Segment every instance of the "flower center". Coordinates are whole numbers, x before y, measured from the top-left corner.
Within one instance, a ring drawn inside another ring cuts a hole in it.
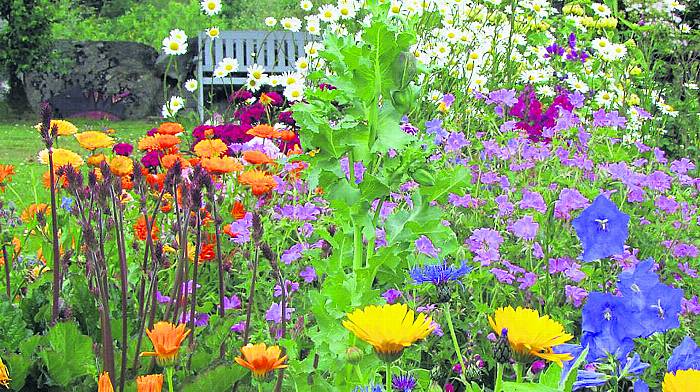
[[[657,302],[657,305],[652,305],[651,307],[657,309],[659,318],[663,320],[665,317],[665,313],[660,303],[660,298]]]
[[[605,319],[605,320],[610,321],[612,318],[612,313],[610,309],[608,308],[606,308],[603,315]]]
[[[599,225],[599,229],[603,231],[607,231],[607,229],[608,219],[595,219],[595,223],[596,221]]]

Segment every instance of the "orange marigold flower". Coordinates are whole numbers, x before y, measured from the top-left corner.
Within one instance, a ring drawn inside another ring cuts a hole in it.
[[[110,171],[115,175],[121,177],[132,174],[133,173],[134,165],[133,161],[128,157],[120,155],[117,155],[111,159],[109,163]]]
[[[177,135],[184,132],[184,128],[181,124],[173,122],[166,122],[161,124],[158,128],[157,133],[162,134],[173,135]]]
[[[219,139],[204,139],[197,143],[194,147],[194,151],[197,156],[201,158],[207,158],[218,157],[228,151],[228,147],[224,142]]]
[[[5,189],[6,184],[12,181],[12,177],[15,173],[14,168],[14,166],[10,165],[4,165],[0,164],[0,191],[4,191]]]
[[[214,244],[208,243],[204,244],[202,244],[201,247],[199,255],[199,263],[203,263],[202,262],[214,260],[215,256],[216,256],[214,248]]]
[[[99,376],[98,385],[98,392],[114,392],[113,386],[108,372],[104,372]]]
[[[114,139],[102,132],[96,131],[86,131],[84,132],[75,134],[74,136],[77,140],[81,147],[91,151],[101,148],[107,148],[111,147],[114,143]]]
[[[68,186],[68,181],[66,175],[62,175],[60,176],[54,172],[54,180],[56,185],[65,188]],[[50,171],[45,171],[42,176],[42,180],[43,184],[46,189],[50,189],[51,184],[50,175]],[[100,171],[97,169],[95,170],[98,172]],[[101,179],[101,177],[98,178]]]
[[[271,139],[280,137],[280,133],[271,126],[266,124],[260,124],[245,132],[249,135],[258,137]]]
[[[285,129],[280,132],[280,136],[282,140],[287,141],[287,142],[292,141],[296,138],[296,134],[292,131]]]
[[[273,190],[278,185],[272,176],[263,171],[257,170],[250,170],[240,175],[238,179],[241,184],[250,186],[254,195],[260,196]]]
[[[162,374],[154,374],[150,375],[140,376],[136,378],[137,392],[161,392],[163,384],[164,378]]]
[[[121,178],[121,186],[123,190],[129,190],[133,189],[134,184],[131,178],[131,176],[124,176],[122,177]]]
[[[271,97],[264,93],[263,92],[260,96],[259,101],[264,105],[269,105],[274,101]]]
[[[235,201],[232,208],[231,213],[232,216],[237,220],[241,219],[245,217],[246,211],[244,205],[239,201]]]
[[[154,137],[159,145],[159,149],[163,150],[171,148],[179,144],[181,140],[177,136],[165,134],[155,134]]]
[[[21,248],[21,242],[18,237],[14,236],[11,242],[13,246],[14,253],[14,257],[15,257],[20,254]],[[0,253],[0,266],[4,266],[5,261],[3,257],[1,251]]]
[[[27,223],[35,218],[37,214],[41,212],[45,215],[51,214],[51,208],[45,203],[33,203],[23,210],[20,217],[23,223]]]
[[[185,324],[176,325],[165,321],[162,321],[155,324],[152,330],[146,330],[146,333],[153,345],[155,352],[143,352],[140,356],[156,356],[159,364],[164,366],[172,363],[178,355],[181,344],[191,331],[185,327]]]
[[[242,357],[236,357],[235,361],[242,366],[250,370],[254,378],[259,379],[263,379],[271,372],[277,369],[287,368],[287,365],[283,363],[287,360],[287,355],[280,357],[281,351],[278,345],[267,347],[265,343],[254,344],[249,344],[241,348]]]
[[[163,187],[164,185],[164,181],[166,177],[166,173],[159,173],[157,174],[148,174],[146,177],[146,182],[153,188],[160,191]]]
[[[134,231],[136,236],[139,240],[144,241],[147,239],[147,235],[148,231],[145,216],[140,216],[137,221],[133,226]],[[153,221],[151,231],[151,237],[154,242],[158,240],[159,229]]]
[[[224,157],[204,158],[201,162],[202,167],[210,173],[215,174],[223,174],[232,172],[237,171],[243,171],[243,166],[235,159],[231,157],[225,156]]]
[[[181,165],[183,168],[190,167],[190,162],[182,158],[182,156],[178,154],[167,154],[162,157],[161,160],[162,166],[168,169],[169,169],[173,167],[175,163],[179,161]]]
[[[251,164],[267,164],[274,163],[274,161],[264,153],[260,151],[256,150],[251,150],[244,152],[243,157],[244,160]]]
[[[304,154],[303,153],[303,151],[298,144],[295,144],[291,150],[290,148],[287,152],[287,156],[298,155]]]
[[[144,151],[152,151],[160,149],[160,146],[157,140],[154,136],[148,136],[141,138],[138,143],[138,149]]]
[[[96,154],[88,157],[87,161],[88,165],[95,167],[99,167],[100,166],[102,162],[106,160],[106,156],[103,154]]]
[[[224,226],[224,233],[228,235],[229,237],[234,238],[238,236],[238,233],[233,231],[232,229],[232,225],[230,224],[228,224]]]

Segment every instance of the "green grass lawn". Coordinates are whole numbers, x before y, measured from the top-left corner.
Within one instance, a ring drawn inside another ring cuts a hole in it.
[[[10,164],[15,166],[15,175],[4,196],[8,200],[12,200],[21,208],[35,202],[49,202],[48,193],[44,188],[42,182],[42,175],[48,168],[38,162],[37,153],[45,147],[34,125],[40,121],[17,120],[19,121],[0,121],[0,164]],[[70,120],[81,131],[111,129],[117,130],[112,136],[119,142],[127,142],[134,143],[150,129],[158,125],[158,121],[121,121],[117,122],[82,120]],[[73,136],[59,138],[58,147],[67,148],[79,153],[82,157],[87,157],[87,151],[81,148]]]

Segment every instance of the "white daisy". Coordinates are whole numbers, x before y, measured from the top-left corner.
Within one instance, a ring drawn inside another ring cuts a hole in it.
[[[266,17],[264,21],[265,25],[268,27],[274,27],[277,23],[277,19],[273,17]]]
[[[221,4],[221,0],[204,0],[200,2],[202,10],[208,15],[211,16],[218,14],[221,10],[222,6]]]
[[[198,87],[198,81],[195,79],[190,79],[186,81],[184,86],[187,91],[192,92],[196,91]]]
[[[285,29],[294,32],[299,32],[301,28],[302,24],[301,20],[295,17],[290,17],[292,18],[282,18],[280,21],[281,26]]]
[[[163,49],[164,53],[168,55],[181,55],[187,53],[187,43],[174,39],[171,37],[167,37],[162,41]]]
[[[309,0],[301,0],[300,5],[301,9],[305,11],[310,11],[313,7],[313,3]]]
[[[327,4],[320,7],[318,15],[320,20],[330,23],[330,22],[334,22],[338,20],[340,16],[338,9],[334,5]]]
[[[293,102],[297,102],[302,100],[304,96],[304,86],[300,84],[291,85],[286,87],[283,94],[288,101]]]
[[[262,81],[266,76],[265,71],[263,66],[256,64],[254,64],[248,67],[247,66],[248,77],[249,79],[253,79],[257,81],[258,82]]]
[[[206,30],[206,33],[212,40],[220,36],[220,31],[219,27],[211,27]]]

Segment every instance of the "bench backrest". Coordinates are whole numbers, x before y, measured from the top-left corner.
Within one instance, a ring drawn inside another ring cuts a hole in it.
[[[199,37],[200,58],[202,62],[202,70],[204,74],[211,74],[219,62],[226,57],[238,60],[239,64],[239,72],[245,72],[246,67],[255,64],[262,65],[267,73],[280,73],[295,70],[295,60],[305,55],[304,46],[309,39],[309,35],[305,33],[296,33],[285,31],[222,31],[219,37],[212,41],[205,33],[201,33]]]

